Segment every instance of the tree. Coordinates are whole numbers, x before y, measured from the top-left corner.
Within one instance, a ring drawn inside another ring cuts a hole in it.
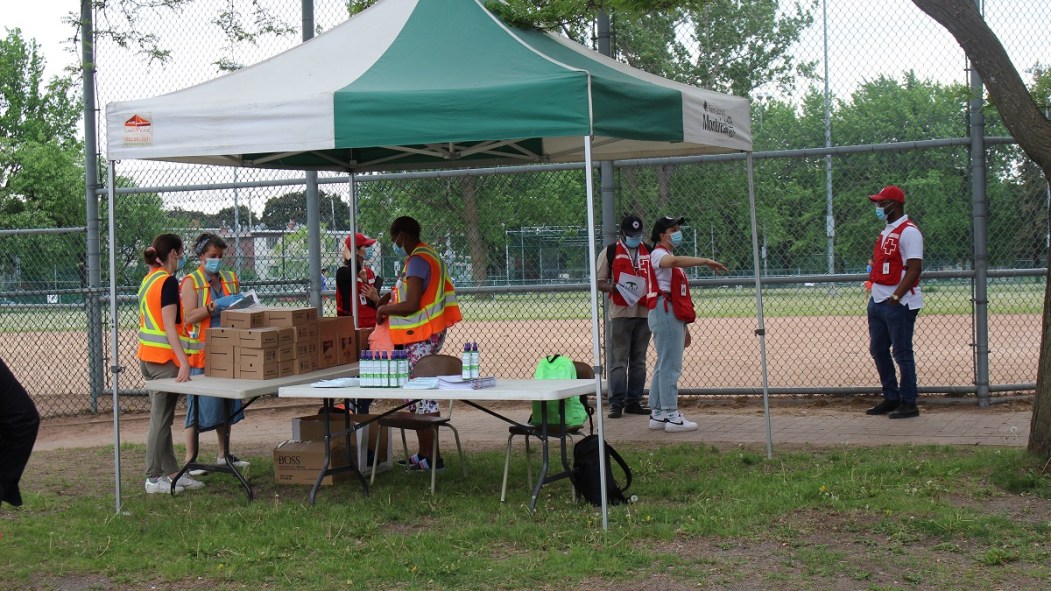
[[[948,30],[962,47],[975,70],[980,74],[991,101],[997,108],[1003,122],[1024,152],[1043,172],[1046,181],[1051,182],[1051,121],[1043,114],[1015,68],[1001,42],[985,21],[972,0],[912,0],[915,5]],[[1030,452],[1041,457],[1051,457],[1051,265],[1048,264],[1036,390],[1028,448]]]
[[[260,220],[267,228],[274,229],[286,228],[291,220],[299,224],[305,224],[307,219],[306,204],[306,195],[304,191],[298,191],[283,194],[267,201]],[[348,205],[338,196],[319,191],[319,198],[320,218],[323,226],[330,229],[344,231],[349,231],[350,210]],[[228,221],[232,223],[232,209],[230,209],[231,215]]]

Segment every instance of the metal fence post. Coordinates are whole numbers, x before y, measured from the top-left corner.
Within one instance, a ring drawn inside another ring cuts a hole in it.
[[[988,294],[988,246],[987,242],[988,222],[988,207],[986,189],[986,151],[984,139],[985,127],[983,108],[984,89],[982,80],[978,72],[971,67],[970,82],[971,95],[969,103],[970,124],[969,129],[971,163],[973,245],[975,274],[973,287],[974,309],[974,362],[976,394],[980,408],[988,407],[990,403],[989,375]],[[981,1],[976,0],[979,10],[982,10]]]
[[[85,312],[87,316],[87,339],[90,409],[92,413],[97,412],[97,398],[105,387],[102,318],[102,311],[98,297],[101,286],[100,242],[98,184],[98,147],[96,123],[95,84],[96,67],[94,53],[93,4],[92,0],[81,0],[81,43],[83,79],[83,109],[85,149],[86,247],[85,273],[88,290],[84,299]]]

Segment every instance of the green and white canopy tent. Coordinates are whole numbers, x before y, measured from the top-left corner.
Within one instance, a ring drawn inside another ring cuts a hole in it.
[[[480,0],[383,0],[344,23],[292,49],[253,66],[189,88],[157,97],[109,104],[106,109],[107,151],[112,176],[116,160],[145,159],[214,165],[349,172],[352,180],[356,172],[584,161],[586,171],[590,274],[595,276],[595,215],[592,185],[592,161],[737,152],[749,152],[749,197],[753,203],[753,239],[761,336],[762,318],[752,184],[750,113],[748,100],[663,79],[630,67],[556,35],[510,27],[488,11]],[[593,351],[596,365],[600,349],[597,293],[592,280]],[[766,393],[765,342],[762,338],[763,389]],[[596,398],[601,416],[600,376],[596,376]]]

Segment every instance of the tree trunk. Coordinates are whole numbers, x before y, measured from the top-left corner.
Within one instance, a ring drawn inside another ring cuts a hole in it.
[[[487,278],[487,260],[484,240],[481,234],[479,219],[477,193],[477,176],[466,176],[463,181],[464,219],[466,223],[468,244],[471,257],[471,273],[473,282],[477,285],[485,285]]]
[[[1040,111],[999,40],[982,18],[973,0],[913,0],[914,4],[944,27],[954,36],[981,77],[992,102],[997,108],[1006,126],[1023,150],[1042,170],[1046,179],[1051,180],[1051,123]],[[1051,264],[1046,278],[1041,340],[1036,389],[1028,450],[1042,458],[1051,457],[1051,290]]]

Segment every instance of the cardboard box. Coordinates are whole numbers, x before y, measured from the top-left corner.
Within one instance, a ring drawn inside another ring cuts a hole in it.
[[[213,377],[232,378],[236,377],[236,348],[232,346],[214,343],[210,341],[206,341],[205,352],[205,375]]]
[[[221,312],[221,324],[223,328],[244,329],[252,329],[266,326],[266,316],[265,311],[259,310],[225,310]]]
[[[295,329],[291,327],[285,328],[280,328],[278,333],[279,335],[279,346],[293,345],[295,341]]]
[[[339,318],[321,318],[318,323],[319,335],[319,339],[318,344],[320,352],[319,359],[320,369],[331,368],[339,364]]]
[[[278,354],[279,350],[275,345],[274,347],[258,348],[251,348],[241,347],[236,350],[236,362],[238,366],[250,368],[265,364],[274,364],[280,361]]]
[[[240,331],[236,329],[217,327],[209,327],[206,332],[206,342],[207,346],[227,346],[231,347],[239,345]]]
[[[304,441],[324,441],[324,428],[323,417],[328,416],[330,432],[339,433],[344,429],[344,414],[334,413],[329,415],[311,415],[292,419],[292,429],[293,439]],[[377,473],[393,468],[393,432],[388,428],[373,423],[368,426],[368,445],[363,449],[371,449],[378,463]],[[363,451],[361,444],[364,439],[366,430],[356,430],[351,438],[352,457],[357,459],[359,471],[367,475],[372,469],[367,463],[367,451]],[[352,422],[366,421],[373,418],[377,415],[365,414],[351,414],[350,418]],[[335,436],[333,445],[344,445],[343,436]]]
[[[280,341],[280,329],[268,327],[240,331],[239,347],[258,349],[267,348],[278,348]]]
[[[236,378],[241,379],[249,379],[262,380],[280,377],[280,367],[277,358],[277,348],[261,349],[254,349],[238,348],[236,356]]]
[[[293,327],[295,334],[294,338],[295,342],[310,342],[317,339],[319,334],[319,327],[317,321],[311,321],[304,324]]]
[[[358,329],[357,334],[357,343],[358,353],[362,352],[360,351],[369,349],[369,337],[371,334],[373,329],[369,328],[363,329]]]
[[[287,441],[278,445],[274,451],[274,465],[275,483],[280,484],[295,484],[314,485],[324,462],[325,450],[323,441]],[[344,444],[340,441],[333,443],[331,451],[331,467],[339,467],[348,465]],[[322,481],[322,485],[330,485],[345,479],[352,474],[348,472],[326,476]]]
[[[294,375],[301,375],[309,373],[314,370],[311,358],[308,356],[303,357],[297,357],[294,362]]]
[[[287,360],[280,361],[278,362],[279,372],[279,377],[286,377],[290,376],[295,375],[295,362],[292,358]]]
[[[284,362],[293,360],[296,356],[295,344],[288,344],[286,345],[282,345],[277,348],[277,355],[278,361]]]
[[[353,317],[341,317],[336,320],[338,320],[338,345],[337,349],[338,355],[337,365],[344,365],[357,363],[359,359],[358,338],[358,332],[354,327]]]
[[[310,347],[308,343],[304,342],[298,342],[293,345],[293,359],[309,358],[310,352]]]
[[[301,307],[297,308],[271,308],[266,310],[266,325],[278,327],[291,327],[305,324],[318,319],[317,309],[312,307]]]

